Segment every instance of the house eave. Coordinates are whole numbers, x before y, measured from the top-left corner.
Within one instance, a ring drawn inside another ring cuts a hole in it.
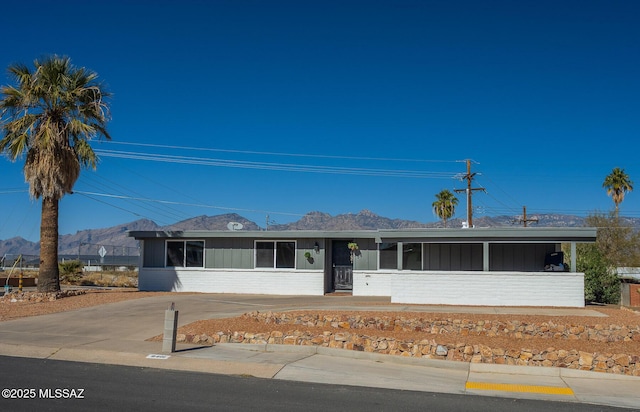
[[[339,231],[309,230],[273,231],[186,230],[182,231],[128,231],[128,236],[138,239],[161,238],[169,239],[174,238],[243,238],[266,239],[293,239],[316,238],[347,239],[375,239],[376,243],[421,241],[434,242],[482,242],[486,241],[499,242],[595,242],[598,229],[591,227],[569,228],[555,228],[551,227],[537,228],[501,228],[480,228],[464,229],[460,228],[408,229],[355,230]]]

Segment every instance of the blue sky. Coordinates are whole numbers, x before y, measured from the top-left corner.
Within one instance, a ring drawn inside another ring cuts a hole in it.
[[[478,173],[474,185],[488,191],[473,195],[474,216],[519,215],[526,204],[528,214],[557,213],[584,215],[613,209],[601,183],[614,167],[622,167],[634,182],[640,184],[638,160],[640,117],[640,2],[630,1],[215,1],[37,1],[2,4],[0,23],[5,37],[0,48],[0,84],[8,84],[5,67],[16,62],[29,64],[48,53],[69,56],[74,64],[95,70],[112,94],[111,142],[93,143],[101,158],[97,171],[83,171],[73,194],[61,200],[60,234],[70,234],[83,229],[107,227],[147,217],[164,226],[194,216],[236,212],[264,227],[267,214],[276,223],[292,222],[311,210],[335,215],[368,209],[382,216],[428,222],[436,221],[431,206],[437,192],[466,187],[455,175],[466,171],[464,159],[473,159],[472,171]],[[21,163],[0,159],[3,179],[0,185],[0,240],[18,236],[37,241],[39,236],[40,202],[28,199]],[[640,194],[630,192],[621,206],[622,215],[640,217]],[[465,218],[465,197],[461,195],[456,217]]]

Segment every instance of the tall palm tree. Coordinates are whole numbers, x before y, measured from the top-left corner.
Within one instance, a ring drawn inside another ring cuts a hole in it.
[[[24,171],[25,179],[29,185],[29,193],[33,199],[42,198],[40,237],[40,268],[38,278],[38,291],[60,291],[58,263],[58,236],[59,200],[66,194],[71,192],[82,168],[96,168],[97,156],[88,141],[99,136],[111,139],[105,127],[109,116],[109,107],[105,100],[109,95],[97,80],[97,74],[87,69],[74,67],[67,57],[50,56],[34,62],[34,71],[22,64],[11,65],[8,69],[10,77],[15,81],[15,85],[3,86],[0,90],[0,130],[3,136],[0,142],[0,152],[6,154],[13,161],[25,156]]]
[[[458,200],[452,192],[446,189],[445,189],[436,195],[436,201],[434,201],[432,205],[434,213],[443,220],[444,227],[446,227],[448,219],[452,217],[455,213],[455,208],[458,204]]]
[[[619,210],[619,205],[624,199],[626,193],[633,191],[633,183],[629,178],[629,176],[623,171],[625,170],[616,167],[612,171],[605,179],[602,186],[607,190],[607,195],[612,197],[615,205],[615,212],[617,218]]]

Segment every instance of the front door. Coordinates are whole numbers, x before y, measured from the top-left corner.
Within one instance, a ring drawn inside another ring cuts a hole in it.
[[[348,246],[349,241],[345,240],[332,240],[332,247],[333,287],[334,290],[353,290],[353,266],[351,260],[351,255]]]

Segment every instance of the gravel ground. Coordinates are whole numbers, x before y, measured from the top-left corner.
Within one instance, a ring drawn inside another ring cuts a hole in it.
[[[455,334],[441,335],[433,335],[423,332],[385,331],[371,331],[367,333],[402,340],[435,339],[443,344],[454,343],[479,344],[508,349],[525,349],[542,350],[552,347],[557,349],[576,350],[592,353],[619,353],[636,354],[640,353],[640,341],[606,343],[583,340],[575,340],[540,338],[518,339],[501,337],[473,336],[464,336]],[[50,301],[45,297],[29,294],[21,299],[31,298],[28,300],[11,302],[11,298],[21,298],[13,293],[0,299],[0,321],[72,310],[131,299],[170,294],[169,292],[140,292],[132,290],[97,290],[74,296],[63,297]],[[575,326],[616,325],[638,328],[640,324],[640,312],[633,311],[615,306],[590,306],[586,309],[602,312],[608,317],[578,316],[568,316],[556,317],[533,315],[452,314],[440,313],[378,312],[374,311],[362,312],[361,315],[369,317],[397,316],[435,319],[500,320],[500,321],[517,320],[523,323],[539,323],[551,321]],[[278,330],[284,333],[294,330],[292,325],[264,324],[248,318],[236,317],[236,318],[202,320],[181,327],[178,332],[186,334],[205,334],[212,335],[218,331],[238,331],[259,333]],[[321,333],[327,328],[313,328],[296,325],[295,330]],[[315,313],[338,315],[341,312],[315,311]],[[301,310],[295,313],[309,313]]]
[[[83,294],[58,298],[54,300],[49,300],[49,296],[31,292],[27,292],[23,294],[15,293],[11,293],[0,298],[0,321],[4,321],[18,318],[42,315],[73,310],[132,299],[169,294],[169,292],[139,292],[135,289],[126,289],[124,290],[90,290]],[[11,302],[14,298],[17,302]]]
[[[453,333],[437,335],[424,332],[377,330],[358,330],[340,329],[340,331],[371,336],[393,338],[397,340],[408,340],[419,341],[423,339],[435,339],[439,344],[454,345],[461,342],[467,345],[483,344],[490,347],[519,350],[526,349],[543,351],[550,348],[582,351],[592,353],[617,353],[636,354],[640,353],[640,341],[618,342],[599,342],[579,339],[571,340],[556,338],[528,338],[518,339],[501,336],[490,337],[488,336],[464,335]],[[472,314],[465,314],[393,312],[357,312],[364,317],[395,317],[437,320],[444,319],[463,319],[473,321],[503,321],[516,320],[528,324],[547,322],[552,321],[557,324],[564,324],[574,326],[590,326],[601,325],[606,328],[610,325],[618,325],[636,328],[640,327],[640,314],[616,307],[588,307],[604,314],[608,317],[580,316],[543,316]],[[219,331],[237,331],[261,333],[277,330],[285,333],[295,331],[307,331],[320,335],[331,328],[306,327],[301,325],[282,325],[259,322],[252,318],[237,317],[229,319],[216,319],[202,320],[179,328],[178,332],[187,335],[205,334],[212,336]],[[322,311],[315,311],[312,313],[335,316],[342,312]],[[311,313],[308,311],[295,311],[300,314]],[[160,335],[154,339],[161,339]]]

